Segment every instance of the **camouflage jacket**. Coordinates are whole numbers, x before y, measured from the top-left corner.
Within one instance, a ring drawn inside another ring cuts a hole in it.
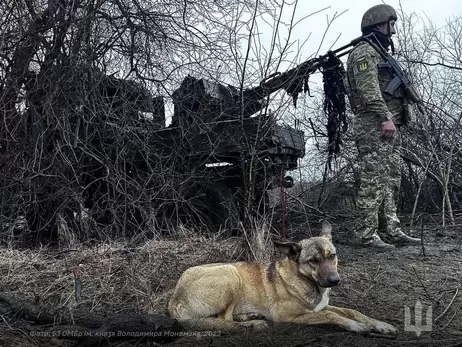
[[[402,90],[398,89],[394,95],[388,95],[383,92],[393,77],[387,68],[381,68],[380,64],[385,62],[380,55],[371,45],[364,41],[357,44],[354,49],[350,52],[347,62],[347,86],[350,103],[355,114],[359,116],[375,116],[382,121],[393,119],[396,124],[404,124],[404,110],[405,98]]]

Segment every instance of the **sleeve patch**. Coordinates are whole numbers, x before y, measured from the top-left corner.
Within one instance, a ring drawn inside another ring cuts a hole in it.
[[[361,59],[357,62],[357,66],[358,70],[362,72],[368,70],[369,66],[369,63],[367,59]]]

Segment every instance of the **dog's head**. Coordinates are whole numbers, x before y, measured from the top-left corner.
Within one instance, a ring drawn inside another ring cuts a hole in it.
[[[337,269],[338,262],[335,248],[332,242],[332,228],[329,222],[324,221],[321,232],[318,236],[302,240],[299,243],[274,241],[276,247],[291,260],[297,262],[298,270],[300,274],[309,279],[314,281],[319,287],[332,287],[336,285],[340,282],[340,278]]]

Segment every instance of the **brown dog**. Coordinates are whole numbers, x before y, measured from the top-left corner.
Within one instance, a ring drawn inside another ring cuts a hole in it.
[[[284,242],[275,242],[276,246],[287,258],[271,262],[252,262],[220,263],[197,266],[187,269],[182,275],[168,304],[168,310],[171,317],[177,319],[188,329],[233,331],[245,327],[263,328],[267,325],[265,320],[276,322],[290,322],[311,325],[333,325],[351,331],[364,333],[373,332],[386,334],[395,333],[396,329],[391,325],[366,316],[355,310],[329,306],[329,289],[341,282],[337,270],[337,259],[336,250],[332,243],[331,226],[328,222],[324,222],[320,235],[303,240],[298,243]]]

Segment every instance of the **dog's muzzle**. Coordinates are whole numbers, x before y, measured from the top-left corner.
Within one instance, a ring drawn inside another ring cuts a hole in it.
[[[318,284],[322,287],[331,287],[335,286],[339,284],[341,280],[338,274],[334,273],[333,274],[329,274],[322,282],[324,283],[320,283]]]

